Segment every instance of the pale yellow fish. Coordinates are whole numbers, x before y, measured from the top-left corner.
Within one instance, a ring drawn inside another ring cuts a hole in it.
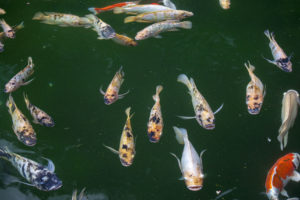
[[[122,45],[127,46],[137,46],[138,43],[131,38],[124,35],[118,34],[116,33],[115,37],[111,39],[115,42]]]
[[[225,8],[225,10],[230,8],[231,3],[230,0],[219,0],[220,5],[224,10]]]
[[[125,111],[127,118],[126,122],[123,129],[122,133],[119,147],[119,151],[116,150],[108,146],[105,145],[103,145],[114,153],[118,154],[120,158],[121,164],[126,167],[132,165],[135,154],[135,143],[130,120],[133,115],[134,114],[130,115],[130,107],[128,107]]]
[[[279,130],[279,134],[277,138],[280,143],[281,150],[287,146],[289,129],[293,127],[298,112],[298,108],[300,105],[300,101],[298,92],[294,90],[288,90],[288,91],[284,93],[282,102],[281,119],[282,123]]]
[[[15,38],[15,32],[11,26],[7,24],[5,20],[3,19],[1,19],[0,22],[0,24],[4,32],[6,37],[11,38]]]

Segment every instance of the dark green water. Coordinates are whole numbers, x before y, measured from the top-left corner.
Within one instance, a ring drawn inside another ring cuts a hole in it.
[[[0,146],[7,145],[14,151],[39,162],[45,163],[41,156],[52,159],[56,167],[56,172],[63,182],[63,187],[54,192],[43,192],[31,187],[16,183],[6,185],[7,176],[13,176],[25,181],[12,166],[4,160],[0,160],[0,200],[32,200],[41,199],[58,200],[71,199],[72,190],[86,187],[89,199],[132,200],[147,200],[178,199],[182,200],[215,199],[217,190],[225,191],[234,187],[238,188],[222,198],[227,200],[240,199],[238,200],[268,199],[263,195],[265,179],[268,171],[278,158],[290,152],[300,152],[300,116],[296,119],[294,127],[290,131],[288,145],[284,151],[280,151],[279,144],[276,139],[281,122],[280,118],[283,93],[289,89],[300,91],[299,53],[300,49],[299,37],[300,33],[300,0],[278,0],[232,1],[231,9],[226,11],[221,9],[217,0],[212,1],[196,0],[180,1],[172,0],[178,8],[194,12],[194,16],[189,19],[193,22],[193,29],[161,34],[164,39],[150,39],[139,42],[138,47],[124,47],[109,41],[98,41],[96,32],[83,28],[65,28],[44,24],[31,20],[34,14],[39,11],[48,11],[70,13],[82,16],[89,13],[86,8],[94,6],[100,7],[115,3],[118,1],[74,0],[34,0],[22,1],[0,0],[0,7],[6,10],[7,14],[3,16],[9,24],[17,24],[24,20],[25,28],[19,31],[15,39],[5,41],[5,51],[0,54],[0,87],[4,88],[5,83],[26,65],[28,56],[32,56],[36,69],[34,74],[35,80],[29,85],[18,89],[13,95],[18,106],[27,117],[31,119],[23,99],[23,92],[27,93],[32,103],[40,107],[53,117],[56,123],[55,128],[48,128],[33,124],[39,143],[34,147],[27,147],[18,141],[11,127],[12,123],[5,104],[8,94],[0,94]],[[204,169],[206,176],[203,189],[197,192],[188,191],[183,181],[178,180],[181,175],[176,161],[168,152],[173,152],[181,157],[183,147],[176,142],[172,126],[185,127],[188,131],[190,140],[198,152],[207,149],[203,157]],[[216,115],[216,128],[211,131],[205,130],[194,120],[181,120],[176,115],[194,115],[190,97],[187,93],[187,88],[175,80],[180,73],[184,73],[194,78],[198,87],[214,111],[224,102],[224,109]],[[132,119],[133,133],[137,138],[136,149],[137,153],[133,165],[128,168],[121,166],[118,156],[105,149],[102,144],[118,148],[121,132],[126,119],[124,111],[130,105],[134,114]],[[245,103],[245,89],[250,79],[243,63],[248,60],[256,67],[256,74],[268,88],[261,114],[255,116],[248,115]],[[146,126],[153,103],[152,97],[158,84],[164,85],[164,89],[161,94],[161,104],[165,127],[161,141],[157,144],[150,143],[146,134]],[[262,59],[262,55],[271,59],[271,52],[268,46],[268,40],[262,32],[267,28],[275,32],[276,39],[287,54],[293,53],[293,73],[286,73]],[[102,84],[105,89],[121,64],[125,72],[125,81],[121,88],[121,93],[131,90],[125,98],[109,106],[104,104],[103,97],[98,90]],[[118,32],[133,37],[145,24],[123,24],[124,15],[117,15],[107,12],[99,16]],[[300,183],[291,182],[285,187],[291,197],[300,196]]]

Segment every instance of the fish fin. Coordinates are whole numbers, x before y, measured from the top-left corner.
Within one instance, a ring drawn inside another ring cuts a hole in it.
[[[23,91],[24,100],[27,107],[29,109],[30,102],[26,93],[24,92]]]
[[[128,23],[136,21],[136,16],[128,16],[130,17],[126,17],[124,20],[124,23]]]
[[[264,86],[263,99],[265,97],[266,93],[266,85],[264,85]]]
[[[130,113],[131,107],[128,107],[125,111],[126,116],[127,114],[127,118],[131,119],[134,114],[134,113],[130,115]]]
[[[118,153],[120,152],[111,147],[107,146],[103,144],[103,146],[110,150],[111,151],[116,154],[120,154]]]
[[[190,21],[185,21],[180,23],[180,27],[186,29],[191,29],[192,27],[192,22]]]
[[[9,96],[8,101],[7,99],[6,105],[9,109],[9,111],[12,115],[12,111],[13,113],[16,108],[16,106],[13,98],[10,92]]]
[[[100,36],[96,38],[99,40],[107,39],[105,38]]]
[[[202,150],[199,157],[200,159],[200,166],[203,173],[203,166],[202,157],[204,153],[205,151],[206,153],[206,149],[205,149],[203,150]]]
[[[185,179],[182,175],[178,180],[182,181],[185,180]],[[175,155],[175,154],[174,153],[174,155]]]
[[[55,170],[55,166],[52,160],[48,159],[49,158],[41,157],[49,162],[48,163],[48,164],[46,168],[51,172],[53,173]]]
[[[19,30],[23,28],[24,28],[24,22],[23,21],[13,29],[16,31]]]
[[[84,194],[86,188],[83,188],[80,193],[79,196],[78,200],[83,200]]]
[[[173,32],[180,31],[180,30],[176,28],[173,28],[168,30],[169,32]]]
[[[24,182],[20,181],[15,181],[18,183],[19,183],[30,186],[35,187],[35,185]]]
[[[41,20],[45,15],[41,12],[37,12],[33,17],[32,19],[35,20]]]
[[[89,9],[88,7],[88,11],[92,12],[94,15],[97,15],[99,12],[98,13],[94,7],[90,7]]]
[[[253,65],[252,66],[248,60],[248,66],[247,63],[244,63],[245,66],[249,73],[249,74],[254,73],[252,72],[256,69],[255,68]]]
[[[163,90],[163,86],[159,85],[156,87],[156,93],[157,94],[153,95],[153,99],[154,101],[158,101],[159,99],[159,95],[162,90]]]
[[[10,151],[6,145],[3,149],[3,147],[0,147],[0,158],[7,159],[8,160],[11,156],[11,155]]]
[[[34,79],[34,78],[30,80],[21,84],[23,86],[30,84]]]
[[[32,122],[36,124],[40,124],[39,123],[36,119],[33,119]]]
[[[272,40],[272,37],[268,29],[264,31],[264,34],[270,39],[268,40]]]
[[[175,126],[173,126],[174,131],[176,136],[176,138],[179,144],[184,144],[185,142],[185,138],[188,137],[187,134],[187,130],[183,128],[179,128]]]
[[[135,12],[126,12],[126,14],[131,15],[137,15],[139,13]]]
[[[120,99],[124,98],[124,96],[128,94],[130,91],[129,89],[128,91],[122,94],[118,95],[119,100]]]
[[[289,196],[286,190],[283,188],[280,193],[282,193],[280,194],[286,197],[290,197]]]
[[[155,35],[157,36],[152,36],[157,39],[162,39],[163,37],[159,35]]]
[[[218,113],[223,107],[224,103],[222,103],[222,104],[214,113],[214,115]]]
[[[113,9],[113,13],[115,14],[119,14],[124,13],[124,9],[120,7],[117,7]]]
[[[300,176],[299,172],[298,172],[295,170],[294,169],[293,175],[290,177],[292,181],[299,182],[300,180]]]
[[[75,189],[72,194],[72,199],[70,200],[77,200],[77,189]]]
[[[99,90],[102,95],[105,95],[105,93],[102,89],[102,85]]]
[[[262,55],[263,59],[264,59],[270,63],[276,65],[278,64],[276,62],[266,58],[263,56]]]
[[[182,168],[180,160],[175,154],[170,152],[171,155],[174,156],[178,163],[181,173],[182,173]]]
[[[188,78],[185,74],[181,74],[177,77],[177,81],[183,83],[184,84],[190,89],[192,86]]]
[[[197,117],[195,116],[176,116],[178,117],[185,120],[191,119],[195,119]]]

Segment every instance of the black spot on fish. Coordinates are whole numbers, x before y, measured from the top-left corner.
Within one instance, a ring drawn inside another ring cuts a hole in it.
[[[16,108],[15,104],[13,103],[11,108],[12,112],[14,112]]]
[[[254,100],[258,100],[259,96],[257,94],[254,98]]]
[[[130,130],[128,126],[127,127],[126,125],[125,130]]]
[[[155,122],[157,118],[155,117],[157,116],[153,116],[151,120],[154,122]]]
[[[129,136],[129,138],[132,137],[131,133],[130,132],[126,132],[128,138]]]
[[[157,116],[156,124],[158,124],[160,122],[160,118],[158,117]]]
[[[127,151],[128,146],[124,144],[122,145],[122,149],[126,149]]]
[[[127,158],[128,157],[126,153],[125,152],[122,156],[123,158]]]
[[[23,177],[26,177],[25,172],[25,164],[23,164],[22,169],[22,173]]]
[[[207,120],[209,122],[211,122],[211,117],[208,117]]]

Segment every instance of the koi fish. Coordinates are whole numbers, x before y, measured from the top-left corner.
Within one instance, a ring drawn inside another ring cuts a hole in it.
[[[78,197],[78,200],[80,200],[87,199],[84,194],[85,188],[83,188],[80,193]],[[72,196],[72,200],[77,200],[77,190],[74,190]]]
[[[127,119],[123,129],[120,142],[119,151],[116,150],[111,147],[105,145],[103,145],[114,153],[119,155],[120,159],[122,165],[126,167],[130,166],[133,162],[134,157],[136,152],[135,153],[135,148],[134,137],[132,133],[132,129],[130,120],[133,115],[134,114],[130,115],[130,107],[129,107],[125,110],[126,116],[127,114]]]
[[[11,152],[10,151],[7,147],[5,148],[0,147],[0,158],[7,160],[16,168],[19,172],[30,184],[21,182],[22,183],[31,186],[33,186],[40,190],[45,191],[50,191],[59,189],[62,185],[62,181],[58,178],[54,172],[55,171],[55,167],[53,162],[49,159],[43,158],[48,161],[48,166],[44,166],[32,160]]]
[[[4,9],[0,8],[0,15],[2,15],[6,14],[6,11]]]
[[[231,3],[230,0],[219,0],[220,5],[224,10],[225,8],[225,10],[230,8]]]
[[[4,50],[4,44],[2,42],[6,37],[6,36],[5,32],[0,32],[0,52],[3,52]],[[25,27],[24,26],[23,22],[20,22],[22,23],[12,28],[14,32],[16,32],[21,29]]]
[[[75,15],[69,14],[59,13],[51,12],[47,12],[41,13],[43,12],[39,12],[34,15],[33,20],[41,20],[42,23],[53,25],[57,25],[63,27],[71,26],[72,27],[81,27],[90,28],[92,25],[91,21],[88,18],[84,17],[80,17]]]
[[[147,132],[150,142],[157,143],[160,139],[162,134],[163,126],[163,120],[161,112],[160,104],[160,100],[159,95],[163,89],[164,88],[160,85],[156,87],[156,93],[157,94],[153,95],[153,99],[155,102],[155,103],[151,110],[148,124],[148,128]]]
[[[266,179],[265,186],[267,195],[269,199],[270,200],[279,200],[279,194],[289,198],[287,192],[284,188],[290,180],[297,182],[299,182],[300,180],[300,174],[295,170],[298,168],[300,160],[300,155],[297,153],[290,153],[286,155],[277,160],[277,161],[272,167],[269,171]]]
[[[170,1],[172,0],[163,0],[162,2],[164,6],[168,7],[172,9],[176,10],[176,7],[174,3],[172,2]]]
[[[109,39],[114,38],[116,34],[114,30],[111,26],[100,19],[94,15],[90,14],[85,16],[91,20],[94,28],[92,29],[97,32],[99,36],[98,39]]]
[[[215,119],[214,115],[219,112],[222,108],[223,104],[213,113],[209,105],[205,99],[202,95],[198,90],[193,79],[193,78],[188,79],[188,77],[184,74],[180,74],[177,79],[177,81],[182,83],[186,85],[187,86],[189,90],[189,94],[190,94],[192,98],[192,102],[194,109],[195,112],[195,116],[191,117],[179,116],[180,118],[185,119],[192,119],[196,118],[197,122],[204,128],[208,130],[214,129],[215,127]]]
[[[118,34],[116,33],[115,37],[111,39],[115,42],[122,45],[127,46],[137,46],[138,43],[131,38],[124,35]]]
[[[292,64],[290,60],[291,60],[291,56],[287,57],[287,56],[280,46],[278,44],[275,39],[274,32],[270,33],[269,30],[265,30],[264,33],[269,39],[270,41],[269,46],[271,49],[274,60],[272,61],[268,59],[264,58],[265,59],[270,63],[275,65],[285,72],[292,72]]]
[[[149,12],[140,14],[136,16],[131,16],[127,17],[124,19],[124,23],[137,22],[149,23],[154,22],[158,22],[168,20],[181,20],[185,18],[193,16],[193,13],[191,12],[180,10],[165,10],[163,11]]]
[[[125,75],[123,71],[122,70],[122,65],[119,70],[116,73],[108,87],[105,93],[104,92],[101,85],[100,92],[100,93],[104,95],[104,103],[107,105],[109,105],[115,102],[116,100],[121,99],[127,94],[130,92],[128,91],[123,94],[118,95],[121,86],[124,80],[124,75]]]
[[[286,147],[288,139],[288,132],[291,127],[293,127],[295,119],[296,119],[298,110],[298,106],[300,106],[300,104],[299,95],[297,91],[293,90],[287,90],[289,91],[285,92],[283,97],[282,104],[281,118],[282,122],[281,126],[279,130],[279,134],[277,138],[280,143],[281,150],[283,150],[284,147]]]
[[[149,38],[149,37],[162,38],[159,34],[163,32],[170,31],[178,31],[177,27],[178,28],[191,29],[192,27],[192,23],[189,21],[180,22],[175,20],[166,20],[168,21],[159,22],[151,25],[138,32],[135,38],[137,40],[143,40]]]
[[[247,63],[244,64],[248,72],[251,79],[251,80],[248,84],[246,90],[246,104],[248,108],[248,112],[253,115],[259,114],[260,111],[263,103],[263,101],[265,94],[264,87],[261,81],[260,80],[253,72],[255,69],[255,67],[248,62],[248,66]]]
[[[12,38],[15,38],[15,32],[12,28],[12,27],[8,25],[4,19],[1,19],[0,22],[1,27],[2,27],[6,37],[14,39]]]
[[[170,8],[165,6],[153,4],[147,4],[143,5],[136,5],[124,7],[116,7],[113,12],[115,13],[113,14],[119,14],[123,13],[132,14],[139,14],[149,12],[164,11],[169,10],[173,10]]]
[[[32,82],[33,79],[30,80],[26,82],[24,82],[28,77],[34,73],[34,65],[30,56],[28,59],[28,63],[26,67],[21,71],[19,72],[13,77],[10,80],[5,86],[4,92],[6,93],[10,93],[16,90],[21,86],[27,85]]]
[[[24,95],[24,99],[27,107],[31,114],[34,119],[33,122],[37,124],[43,125],[47,127],[53,127],[55,124],[52,118],[45,112],[39,108],[32,104],[30,102],[27,95],[25,93]]]
[[[138,1],[135,1],[131,2],[124,2],[118,3],[111,5],[101,8],[96,8],[94,7],[88,8],[89,11],[96,15],[102,12],[109,11],[110,11],[117,7],[123,7],[134,6],[138,4]]]
[[[29,121],[18,108],[14,101],[14,100],[10,93],[9,98],[9,100],[8,98],[6,105],[8,108],[8,110],[12,118],[13,126],[14,133],[15,133],[19,141],[20,141],[26,145],[29,146],[34,146],[36,143],[36,134],[34,130]]]
[[[203,170],[202,158],[203,154],[206,150],[204,150],[200,153],[200,157],[198,154],[191,143],[188,138],[187,130],[183,128],[178,128],[174,126],[173,128],[175,132],[177,141],[181,144],[184,144],[184,147],[182,155],[181,160],[174,154],[170,153],[177,159],[180,170],[183,176],[183,178],[188,189],[192,191],[197,191],[201,189],[202,189],[204,177]]]

